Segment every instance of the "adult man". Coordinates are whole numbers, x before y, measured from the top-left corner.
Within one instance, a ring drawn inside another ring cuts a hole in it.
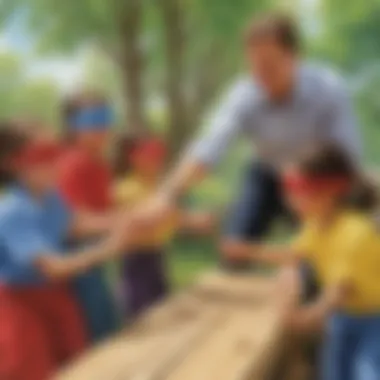
[[[286,17],[274,14],[260,18],[251,25],[246,34],[246,52],[251,73],[250,77],[240,81],[233,88],[215,116],[208,133],[193,145],[185,159],[174,172],[154,199],[136,214],[136,220],[157,222],[175,205],[176,199],[192,186],[196,184],[211,171],[235,136],[243,134],[255,143],[258,160],[249,166],[242,192],[232,214],[222,245],[223,251],[230,256],[238,255],[239,249],[251,241],[262,238],[274,217],[282,210],[282,202],[276,173],[281,164],[292,159],[305,145],[317,141],[334,142],[345,148],[354,155],[358,155],[359,145],[355,122],[348,97],[340,79],[330,71],[322,68],[305,64],[300,57],[300,36],[294,23]]]

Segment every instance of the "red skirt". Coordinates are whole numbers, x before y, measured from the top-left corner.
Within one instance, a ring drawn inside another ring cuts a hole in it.
[[[78,307],[71,293],[64,286],[55,286],[32,288],[13,287],[0,285],[0,380],[45,380],[50,378],[57,368],[78,354],[85,348],[87,339],[84,324]]]

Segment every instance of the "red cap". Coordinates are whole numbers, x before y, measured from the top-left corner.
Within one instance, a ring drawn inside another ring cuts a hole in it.
[[[16,164],[20,167],[26,167],[43,164],[47,164],[49,163],[54,164],[60,156],[62,151],[61,146],[57,143],[51,140],[38,140],[29,142],[15,158]]]

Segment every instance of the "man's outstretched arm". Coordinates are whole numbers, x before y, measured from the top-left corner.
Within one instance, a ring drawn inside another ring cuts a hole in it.
[[[224,102],[219,105],[217,110],[212,118],[210,127],[205,134],[188,148],[179,164],[169,174],[159,190],[151,200],[145,203],[142,207],[135,211],[135,221],[151,225],[160,223],[164,219],[177,207],[177,200],[189,190],[201,182],[204,178],[208,176],[227,150],[230,144],[246,127],[251,121],[249,119],[255,97],[253,85],[247,80],[240,82],[232,88]]]
[[[228,149],[231,143],[246,129],[247,125],[252,124],[250,118],[255,100],[255,90],[252,83],[247,79],[236,83],[218,107],[211,119],[210,126],[206,132],[194,143],[189,146],[182,159],[175,169],[168,176],[161,189],[161,191],[175,198],[182,195],[205,178],[219,162]]]

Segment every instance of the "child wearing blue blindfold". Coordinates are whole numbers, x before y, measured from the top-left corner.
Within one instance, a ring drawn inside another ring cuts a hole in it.
[[[109,106],[100,104],[98,105],[89,105],[79,109],[70,117],[70,127],[75,131],[108,131],[110,127],[113,123],[113,115],[112,111]]]
[[[106,213],[110,211],[112,206],[111,197],[112,175],[106,156],[107,149],[113,123],[113,112],[108,103],[102,99],[86,96],[81,96],[69,102],[65,110],[65,118],[68,137],[68,148],[63,157],[59,175],[60,179],[59,183],[62,193],[71,206],[75,209],[87,211],[93,213]],[[82,307],[92,339],[96,341],[107,336],[116,329],[116,308],[113,301],[113,297],[107,283],[104,268],[96,268],[77,278],[74,284],[76,295]],[[78,246],[86,245],[89,241],[78,241],[74,244]]]

